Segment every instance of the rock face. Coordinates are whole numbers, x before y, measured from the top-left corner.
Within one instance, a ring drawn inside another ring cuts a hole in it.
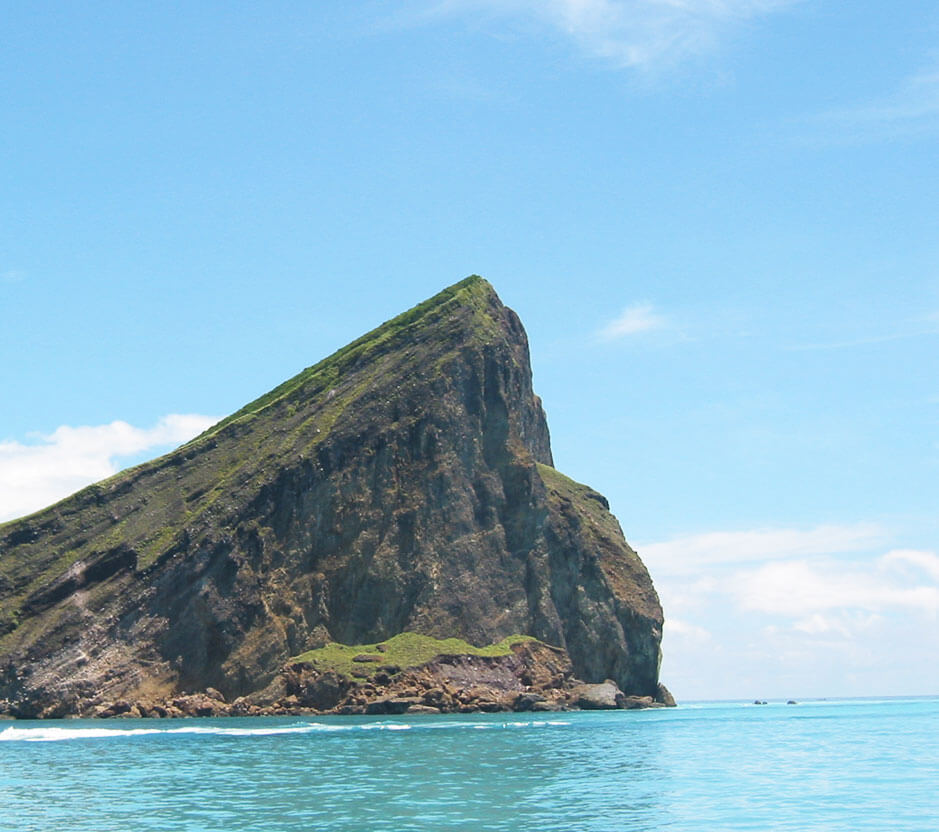
[[[647,571],[626,541],[603,496],[553,470],[546,416],[532,389],[527,340],[520,321],[482,278],[470,277],[371,332],[262,397],[171,454],[116,475],[32,516],[0,526],[0,708],[20,717],[92,713],[104,703],[162,701],[211,688],[228,703],[268,687],[293,656],[334,641],[352,644],[376,642],[406,631],[485,644],[519,632],[564,649],[576,677],[590,683],[611,679],[627,695],[663,698],[657,683],[662,612]]]

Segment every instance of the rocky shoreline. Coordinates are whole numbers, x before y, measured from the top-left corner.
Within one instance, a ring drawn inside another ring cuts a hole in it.
[[[515,712],[552,712],[578,710],[659,708],[676,705],[670,693],[660,684],[657,697],[624,694],[612,680],[590,685],[575,677],[566,651],[536,642],[514,645],[510,655],[490,657],[466,655],[440,656],[420,667],[402,668],[390,664],[371,667],[358,678],[316,668],[311,663],[297,662],[286,665],[270,685],[258,693],[228,701],[216,688],[159,699],[78,700],[70,706],[54,702],[37,709],[35,703],[0,701],[0,716],[11,718],[160,718],[311,715],[392,715]]]

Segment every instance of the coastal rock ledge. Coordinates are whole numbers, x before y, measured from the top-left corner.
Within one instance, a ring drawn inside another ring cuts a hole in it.
[[[646,568],[627,543],[603,496],[554,470],[545,413],[532,387],[527,338],[519,320],[482,277],[459,282],[295,376],[175,451],[97,484],[33,515],[0,526],[0,715],[21,718],[80,716],[204,716],[297,713],[424,713],[674,705],[658,678],[663,613]]]

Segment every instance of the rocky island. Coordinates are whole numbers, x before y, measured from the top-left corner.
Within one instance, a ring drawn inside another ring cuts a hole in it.
[[[604,496],[554,470],[545,412],[532,389],[528,344],[522,324],[484,279],[474,276],[459,282],[310,367],[173,452],[84,489],[48,509],[0,526],[0,713],[11,717],[238,715],[311,712],[398,713],[641,707],[674,703],[658,679],[663,613],[647,570],[626,542]]]

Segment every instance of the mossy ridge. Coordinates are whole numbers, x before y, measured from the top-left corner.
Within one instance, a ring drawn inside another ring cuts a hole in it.
[[[214,481],[198,501],[188,504],[183,495],[166,495],[174,502],[181,503],[176,523],[167,523],[159,534],[143,536],[136,527],[141,517],[122,524],[121,541],[133,546],[139,553],[138,572],[153,564],[181,534],[184,527],[194,527],[215,508],[218,497],[227,492],[240,469],[257,466],[259,460],[273,454],[255,446],[253,454],[232,455],[216,447],[212,439],[221,429],[236,422],[249,420],[273,404],[285,405],[285,415],[300,416],[296,401],[291,404],[290,395],[311,382],[319,393],[339,386],[339,395],[319,401],[312,414],[307,411],[301,421],[283,439],[277,451],[309,452],[330,435],[346,408],[370,387],[376,377],[388,369],[379,361],[392,340],[404,332],[437,321],[460,308],[468,310],[470,329],[483,338],[495,334],[499,324],[489,310],[495,293],[490,284],[479,275],[471,275],[373,330],[227,417],[190,442],[162,456],[116,473],[32,514],[1,523],[1,531],[40,520],[57,512],[73,513],[78,508],[91,511],[117,490],[124,490],[144,479],[161,475],[163,469],[207,451],[215,457],[209,465],[204,458],[201,465]],[[67,543],[29,583],[36,584],[100,549],[100,541],[89,540],[78,547]],[[0,563],[0,576],[12,566],[15,572],[30,565],[26,563]],[[18,605],[30,590],[22,587],[15,598],[3,599]],[[420,363],[420,350],[408,350],[405,357],[416,364]],[[348,388],[342,389],[344,376],[349,370],[356,374]],[[311,424],[320,429],[313,436],[300,437]],[[102,516],[97,520],[104,526],[112,525]],[[449,360],[453,354],[448,350],[442,358]]]
[[[607,500],[593,489],[568,477],[555,469],[542,463],[536,463],[538,472],[550,495],[570,501],[578,513],[590,521],[597,530],[608,536],[622,537],[622,530],[614,515],[610,513]]]
[[[333,671],[344,677],[373,675],[379,667],[396,666],[403,669],[422,666],[441,656],[464,656],[496,657],[511,655],[513,645],[539,641],[533,637],[517,634],[509,636],[499,642],[481,647],[477,647],[459,638],[439,639],[413,632],[404,632],[384,641],[369,644],[351,645],[331,643],[321,648],[309,651],[293,658],[291,662],[311,664],[319,671]],[[369,656],[373,660],[356,662],[354,657]]]
[[[580,520],[580,530],[596,554],[597,564],[608,582],[620,598],[628,600],[633,609],[653,618],[661,614],[659,601],[646,569],[638,555],[626,541],[618,520],[609,510],[607,499],[591,488],[575,481],[547,465],[537,463],[537,469],[548,491],[549,499],[563,515],[574,516]]]
[[[345,370],[356,362],[367,360],[372,353],[386,345],[404,331],[432,316],[441,317],[456,300],[479,311],[476,301],[495,293],[489,283],[479,275],[471,275],[348,344],[326,358],[299,373],[219,422],[187,444],[195,443],[214,435],[233,422],[252,417],[270,405],[288,396],[301,386],[312,383],[320,390],[327,389],[337,382]]]

